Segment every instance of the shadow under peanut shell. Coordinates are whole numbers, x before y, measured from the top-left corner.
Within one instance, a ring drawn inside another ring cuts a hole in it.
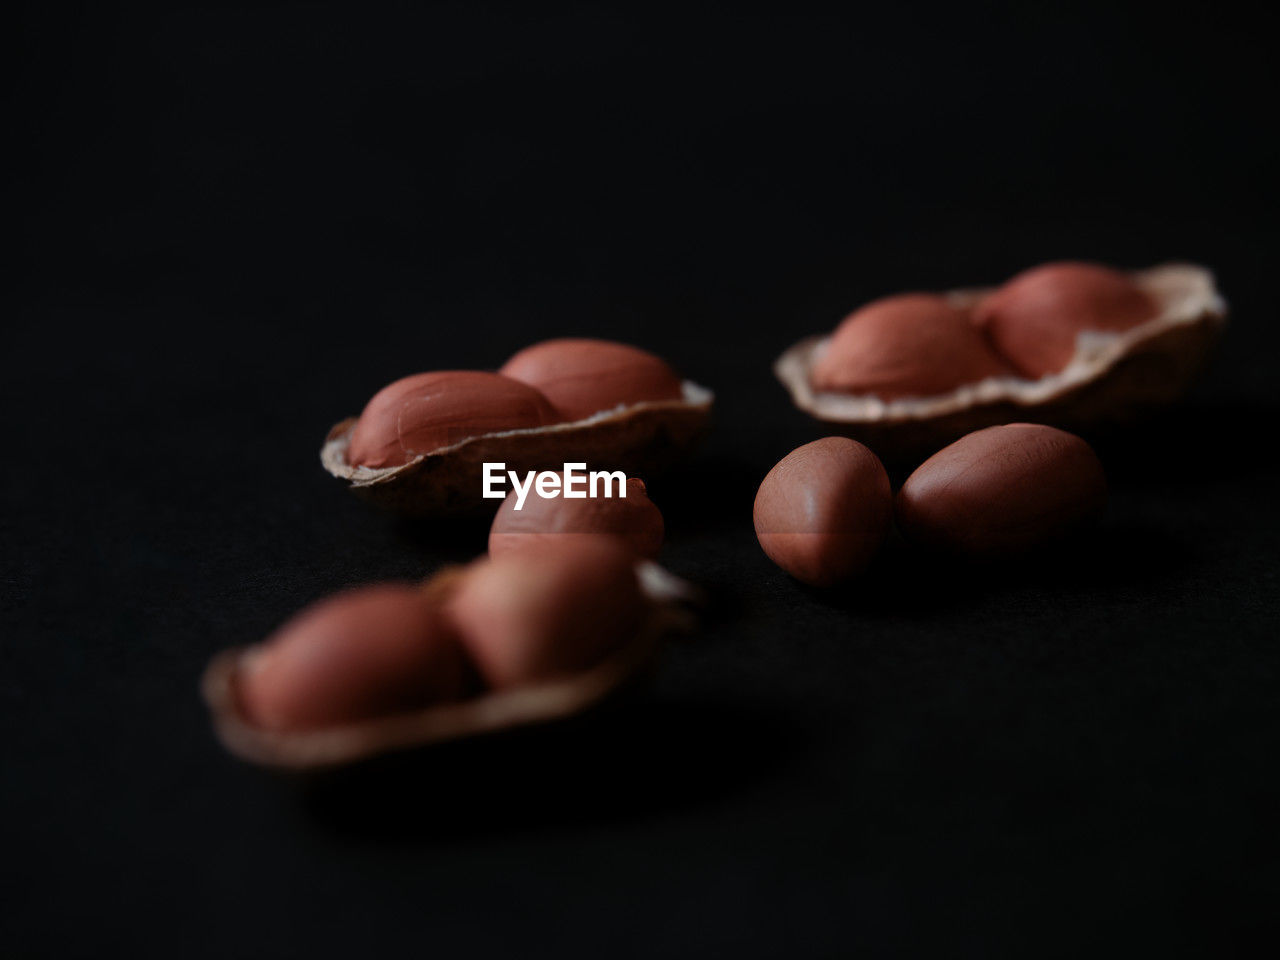
[[[638,694],[585,715],[555,724],[376,758],[350,767],[313,776],[300,784],[302,806],[312,817],[338,832],[377,840],[440,843],[535,830],[562,824],[605,823],[648,817],[692,806],[735,791],[794,760],[801,735],[793,722],[755,703],[648,699]]]

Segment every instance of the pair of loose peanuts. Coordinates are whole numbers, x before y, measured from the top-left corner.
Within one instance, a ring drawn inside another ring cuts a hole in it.
[[[939,396],[990,378],[1038,379],[1062,371],[1075,356],[1080,332],[1115,333],[1133,328],[1155,317],[1160,305],[1127,274],[1101,265],[1068,262],[1047,264],[1022,272],[969,307],[943,295],[922,293],[904,294],[876,300],[849,315],[839,326],[809,373],[813,389],[826,392],[873,395],[885,400]]]
[[[828,437],[802,446],[780,461],[763,480],[754,503],[754,524],[761,547],[777,565],[804,583],[828,587],[863,572],[882,546],[895,519],[907,540],[944,552],[985,560],[1018,553],[1060,537],[1098,515],[1106,504],[1106,480],[1092,447],[1075,435],[1040,424],[1009,424],[973,432],[935,454],[915,470],[894,498],[886,470],[871,449],[844,437]]]

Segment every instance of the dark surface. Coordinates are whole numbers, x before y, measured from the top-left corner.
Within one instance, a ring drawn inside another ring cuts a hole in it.
[[[22,247],[4,307],[7,417],[0,688],[5,718],[0,952],[8,956],[781,956],[1227,953],[1273,921],[1280,880],[1276,856],[1278,462],[1273,34],[1223,4],[1163,4],[1156,16],[1104,3],[1068,11],[1028,4],[726,17],[584,8],[536,15],[487,6],[208,4],[149,13],[36,6],[11,64],[9,209]],[[389,379],[427,367],[493,366],[525,343],[561,333],[602,335],[649,346],[719,393],[715,430],[689,470],[650,487],[668,522],[667,566],[714,592],[715,615],[696,642],[672,649],[651,689],[586,724],[392,760],[315,783],[285,782],[233,762],[214,742],[195,682],[215,650],[258,639],[302,604],[352,582],[420,575],[481,550],[482,535],[439,538],[371,511],[320,471],[316,453],[326,429]],[[756,484],[776,458],[821,432],[792,410],[767,368],[779,349],[882,292],[992,282],[1036,261],[1069,255],[1135,266],[1182,258],[1213,265],[1236,317],[1207,381],[1179,411],[1100,450],[1113,481],[1112,513],[1095,539],[1006,570],[930,567],[896,542],[866,582],[834,598],[805,591],[772,567],[755,545],[748,516]]]

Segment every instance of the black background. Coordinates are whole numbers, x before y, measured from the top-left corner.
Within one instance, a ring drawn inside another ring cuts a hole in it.
[[[651,7],[214,3],[143,8],[31,6],[9,63],[7,216],[22,246],[5,287],[3,639],[3,954],[15,956],[662,956],[1041,955],[1095,951],[1230,953],[1271,923],[1279,890],[1273,769],[1277,755],[1276,169],[1274,33],[1224,4],[849,5],[843,12],[716,13]],[[688,470],[650,487],[669,524],[665,563],[716,597],[707,631],[670,652],[652,688],[587,723],[394,759],[315,782],[282,781],[231,761],[214,742],[195,683],[216,649],[258,639],[302,604],[352,582],[419,575],[481,551],[484,535],[397,523],[350,497],[316,462],[323,433],[390,379],[425,368],[493,367],[523,344],[563,334],[609,336],[653,349],[719,393],[714,433]],[[805,591],[767,563],[748,523],[754,487],[776,458],[821,432],[792,409],[768,369],[777,351],[871,297],[899,290],[981,284],[1059,256],[1134,266],[1185,258],[1215,267],[1235,319],[1207,380],[1179,410],[1100,449],[1113,481],[1112,513],[1096,538],[1010,569],[931,568],[895,541],[869,579],[835,597]]]

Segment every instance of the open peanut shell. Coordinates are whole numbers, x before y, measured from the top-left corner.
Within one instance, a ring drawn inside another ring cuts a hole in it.
[[[236,687],[241,663],[250,648],[232,648],[217,655],[206,668],[201,683],[202,694],[211,711],[218,740],[235,756],[263,767],[297,771],[316,770],[344,765],[383,753],[480,736],[514,728],[553,722],[582,712],[608,699],[645,673],[668,635],[692,631],[695,618],[690,608],[701,599],[697,589],[648,560],[636,564],[641,587],[649,602],[647,619],[633,639],[590,668],[573,675],[525,687],[484,693],[469,699],[325,729],[300,732],[270,732],[254,726],[245,718]],[[453,589],[461,570],[453,567],[425,582],[422,589],[444,595]]]
[[[1208,269],[1190,264],[1169,264],[1133,273],[1133,279],[1161,305],[1156,317],[1122,333],[1085,332],[1079,336],[1074,357],[1063,370],[1034,381],[1013,376],[992,377],[938,396],[902,398],[886,401],[874,396],[814,391],[810,371],[827,346],[829,336],[811,336],[790,347],[776,361],[773,370],[799,408],[839,432],[862,441],[884,457],[895,459],[932,451],[974,430],[1024,419],[1083,432],[1129,423],[1181,396],[1201,372],[1225,323],[1227,308]],[[959,307],[970,307],[991,290],[975,289],[949,292],[948,297]]]
[[[712,391],[686,380],[679,399],[642,402],[602,411],[586,419],[539,427],[478,435],[421,456],[401,466],[378,468],[349,465],[346,453],[356,418],[345,419],[331,429],[321,450],[321,462],[330,474],[348,482],[350,490],[370,501],[403,514],[421,516],[451,516],[479,511],[486,505],[481,495],[484,462],[504,462],[508,471],[561,470],[565,462],[586,462],[589,470],[618,470],[651,478],[681,459],[705,431],[713,399]]]

